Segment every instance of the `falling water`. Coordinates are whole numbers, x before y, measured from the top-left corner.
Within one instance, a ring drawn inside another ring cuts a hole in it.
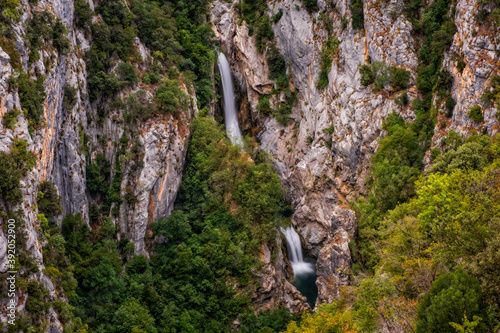
[[[307,274],[314,273],[314,266],[312,263],[304,261],[303,258],[302,249],[299,235],[297,233],[291,226],[281,231],[285,234],[285,236],[287,241],[289,258],[291,264],[294,272],[294,276],[303,275]]]
[[[288,247],[288,256],[294,272],[294,285],[306,298],[311,308],[314,308],[318,292],[316,284],[316,275],[313,263],[304,261],[303,257],[301,244],[299,236],[292,226],[281,230],[285,235]]]
[[[218,62],[219,70],[221,74],[223,89],[224,104],[225,122],[226,129],[228,137],[231,141],[233,145],[240,146],[242,147],[243,145],[241,134],[238,123],[237,111],[236,110],[234,92],[231,75],[231,72],[228,60],[223,53],[219,52],[218,55]]]

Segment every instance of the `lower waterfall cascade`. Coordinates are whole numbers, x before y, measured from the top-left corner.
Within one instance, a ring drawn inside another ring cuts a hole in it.
[[[288,253],[288,257],[294,273],[294,283],[296,287],[307,299],[309,304],[313,309],[317,296],[317,287],[315,283],[316,279],[315,264],[304,260],[303,257],[301,242],[298,234],[292,226],[290,226],[285,229],[283,227],[281,230],[285,236],[287,243]]]

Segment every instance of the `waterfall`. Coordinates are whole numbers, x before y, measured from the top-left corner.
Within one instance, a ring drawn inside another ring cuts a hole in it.
[[[314,266],[312,263],[304,261],[303,258],[302,249],[299,235],[297,233],[292,226],[285,229],[282,228],[282,231],[286,237],[288,249],[289,259],[292,266],[294,272],[294,276],[303,275],[314,273]]]
[[[238,123],[237,111],[236,110],[234,92],[231,75],[231,72],[228,60],[223,53],[219,52],[218,55],[218,64],[221,75],[223,90],[224,105],[225,123],[228,139],[229,138],[233,145],[242,147],[243,143]]]

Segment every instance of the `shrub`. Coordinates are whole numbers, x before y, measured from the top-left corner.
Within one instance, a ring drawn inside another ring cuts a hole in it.
[[[392,85],[394,89],[404,89],[408,86],[410,77],[410,72],[402,68],[400,68],[392,66],[391,68],[390,66],[391,78],[391,85]]]
[[[464,317],[471,318],[476,315],[480,318],[484,318],[485,307],[482,301],[482,295],[481,288],[478,281],[474,278],[467,275],[461,271],[448,274],[444,274],[437,278],[433,283],[430,292],[425,295],[418,308],[417,327],[417,332],[426,333],[426,332],[447,333],[445,332],[456,333],[455,328],[449,323],[462,323]],[[486,331],[486,327],[481,323],[480,331]]]
[[[6,128],[13,130],[15,127],[17,123],[17,119],[18,117],[21,113],[20,111],[16,109],[12,109],[11,111],[5,113],[3,117],[3,126]]]
[[[131,86],[138,82],[135,66],[127,62],[123,62],[118,65],[117,73],[118,72],[119,77],[122,82],[122,85],[127,86]]]
[[[490,78],[490,82],[488,86],[484,91],[482,96],[481,97],[481,102],[482,102],[488,105],[488,106],[493,104],[494,105],[498,108],[500,104],[500,75],[492,75]]]
[[[169,112],[173,112],[185,105],[186,94],[180,89],[178,81],[174,80],[165,79],[164,83],[158,87],[156,93],[156,97],[158,101],[161,110]]]
[[[357,30],[362,29],[364,29],[364,20],[363,5],[363,1],[361,0],[353,0],[350,7],[352,18],[352,28]]]
[[[262,15],[255,23],[255,43],[257,48],[259,52],[263,51],[268,41],[272,40],[274,37],[274,33],[272,30],[270,20],[267,15]]]
[[[319,8],[317,4],[317,0],[302,0],[303,3],[306,9],[310,14],[319,10]]]
[[[37,203],[39,212],[43,213],[49,219],[62,213],[61,198],[57,193],[57,189],[52,182],[45,180],[39,184],[38,192],[37,197]]]
[[[272,16],[272,22],[275,23],[279,22],[279,21],[282,17],[283,16],[283,12],[281,8],[277,13]]]
[[[53,45],[57,50],[60,54],[67,54],[69,50],[70,44],[69,40],[67,36],[68,31],[62,22],[58,17],[55,23],[52,28],[52,33]]]
[[[484,119],[484,117],[480,106],[476,105],[477,106],[471,106],[469,109],[468,115],[470,118],[476,122],[482,122]]]
[[[263,115],[268,116],[272,114],[273,110],[270,103],[268,95],[261,95],[263,96],[259,96],[259,102],[256,107]]]
[[[9,55],[12,68],[16,69],[21,68],[22,64],[21,62],[21,58],[18,52],[14,42],[10,39],[6,37],[0,37],[0,48]]]
[[[330,135],[334,133],[334,126],[333,124],[328,127],[329,128],[324,128],[322,131],[323,133],[328,134]]]
[[[76,96],[77,94],[77,88],[74,87],[69,85],[65,85],[64,90],[63,104],[63,108],[67,111],[71,111],[76,104],[77,100]]]
[[[21,178],[26,176],[27,172],[35,166],[36,162],[36,157],[33,152],[27,150],[28,144],[26,140],[15,138],[11,146],[10,152],[0,152],[0,196],[8,203],[14,205],[20,203],[22,199],[22,192],[20,186],[20,182]]]
[[[318,89],[323,89],[327,87],[329,82],[328,75],[331,69],[334,54],[340,43],[337,37],[332,38],[329,34],[327,42],[323,46],[320,55],[320,65],[319,63],[320,71],[317,86]]]
[[[112,97],[119,89],[120,85],[118,79],[112,74],[107,74],[102,71],[100,71],[95,74],[90,74],[87,81],[90,100],[93,101],[97,100],[100,97],[105,98]]]
[[[11,77],[9,84],[10,88],[17,88],[22,107],[29,124],[30,130],[32,130],[41,123],[41,118],[44,111],[43,101],[44,102],[46,96],[43,84],[46,77],[40,74],[36,80],[30,78],[28,74],[22,71],[17,78]]]
[[[155,103],[151,96],[149,96],[147,92],[143,90],[140,90],[136,93],[130,94],[127,100],[127,110],[124,115],[124,120],[128,123],[133,123],[137,121],[142,122],[146,121],[151,118],[154,117],[157,111],[157,108]]]
[[[90,23],[93,15],[93,11],[90,8],[89,4],[84,0],[75,0],[75,12],[76,26],[81,29],[90,27]]]
[[[446,117],[450,118],[452,117],[454,108],[455,108],[456,102],[451,96],[448,96],[445,103],[446,113]]]
[[[400,106],[404,106],[404,105],[408,104],[409,98],[408,99],[408,95],[406,92],[402,94],[395,98],[395,101],[396,105]]]
[[[288,87],[288,77],[286,71],[286,63],[284,58],[281,54],[279,50],[272,44],[267,51],[267,60],[269,68],[270,73],[269,78],[275,81],[278,89],[282,89]]]

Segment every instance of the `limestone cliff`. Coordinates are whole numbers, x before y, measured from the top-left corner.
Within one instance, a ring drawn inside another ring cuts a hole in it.
[[[356,222],[354,214],[349,208],[348,202],[361,194],[365,193],[364,182],[368,172],[370,158],[376,150],[378,139],[384,135],[381,125],[386,116],[394,110],[408,120],[415,117],[409,106],[397,106],[392,89],[377,89],[361,85],[359,67],[365,63],[384,62],[388,65],[406,69],[410,72],[410,85],[407,90],[409,101],[419,96],[415,85],[419,42],[412,33],[412,25],[403,13],[404,1],[363,1],[364,29],[354,30],[347,22],[351,21],[350,1],[317,1],[318,9],[325,13],[331,26],[327,28],[324,18],[318,12],[310,14],[301,1],[295,0],[269,1],[267,12],[269,17],[281,12],[282,16],[272,24],[276,44],[285,58],[291,85],[298,90],[299,102],[292,110],[292,121],[285,127],[271,117],[260,114],[257,106],[260,94],[269,93],[273,86],[266,58],[266,51],[259,53],[255,45],[255,36],[250,37],[248,24],[241,19],[236,5],[215,1],[212,10],[213,28],[225,51],[230,57],[236,82],[247,95],[250,115],[241,115],[242,119],[251,119],[263,149],[271,154],[294,211],[292,222],[303,240],[304,247],[316,261],[319,294],[317,304],[334,300],[338,295],[339,286],[349,283],[346,271],[352,265],[348,243],[355,237]],[[498,46],[493,34],[474,20],[479,7],[469,1],[462,0],[457,3],[453,19],[457,27],[452,47],[445,54],[443,66],[453,74],[452,96],[457,100],[452,119],[447,120],[443,114],[438,117],[447,123],[444,131],[442,125],[437,125],[433,141],[436,145],[451,129],[466,135],[470,129],[480,127],[492,135],[498,131],[498,119],[494,118],[495,107],[484,108],[485,121],[480,125],[472,121],[467,114],[470,106],[478,104],[487,83],[488,77],[498,69]],[[319,74],[320,52],[329,35],[338,38],[339,44],[328,72],[329,85],[324,89],[318,89],[316,84]],[[453,54],[460,54],[466,65],[462,73],[457,70]],[[431,163],[428,156],[425,163]],[[440,105],[444,110],[444,100]]]
[[[37,218],[37,200],[38,184],[45,179],[53,182],[62,200],[62,215],[81,213],[85,222],[89,224],[89,208],[97,199],[90,194],[86,184],[86,165],[100,152],[110,161],[116,161],[119,139],[124,136],[123,109],[109,110],[99,125],[89,119],[97,116],[99,106],[90,100],[87,88],[87,70],[83,53],[89,49],[91,41],[89,34],[76,28],[73,1],[48,0],[38,2],[37,6],[32,6],[26,1],[22,1],[20,7],[21,17],[18,22],[13,22],[14,40],[17,51],[21,55],[22,67],[33,79],[45,75],[44,88],[46,96],[43,108],[43,124],[30,134],[27,120],[22,114],[18,116],[16,125],[12,130],[0,123],[0,151],[8,151],[15,137],[27,140],[31,151],[36,154],[36,167],[22,180],[23,202],[11,210],[22,209],[28,241],[25,246],[38,268],[38,273],[30,274],[28,278],[40,281],[49,290],[51,299],[58,297],[50,278],[43,273],[42,245],[39,240],[40,222]],[[182,179],[182,173],[190,130],[190,120],[197,111],[196,96],[192,95],[186,111],[157,117],[141,124],[137,130],[138,136],[134,138],[138,149],[135,171],[131,171],[132,164],[125,164],[119,193],[123,197],[130,188],[135,201],[117,204],[118,214],[110,214],[121,235],[131,240],[137,254],[147,254],[144,242],[148,225],[159,218],[168,216],[173,208],[173,204]],[[25,34],[31,18],[35,12],[49,12],[60,18],[66,28],[70,46],[69,52],[63,56],[48,44],[39,51],[40,58],[29,65]],[[13,109],[23,110],[17,89],[9,88],[9,78],[16,75],[10,63],[12,59],[0,47],[0,118]],[[135,65],[138,71],[145,71],[151,63],[150,51],[136,37],[134,47],[143,59]],[[7,272],[6,238],[3,230],[0,234],[0,272]],[[62,332],[62,327],[52,307],[49,312],[50,332]],[[77,88],[71,108],[62,105],[67,86]],[[121,91],[119,95],[125,99],[130,94],[144,88],[140,82]],[[22,314],[25,306],[26,296],[22,292],[17,295],[18,313]],[[1,311],[0,319],[6,323],[5,311]],[[183,86],[185,92],[193,91],[192,87]],[[2,309],[8,300],[2,299]],[[133,148],[131,142],[126,149]],[[96,16],[93,20],[101,20]]]

